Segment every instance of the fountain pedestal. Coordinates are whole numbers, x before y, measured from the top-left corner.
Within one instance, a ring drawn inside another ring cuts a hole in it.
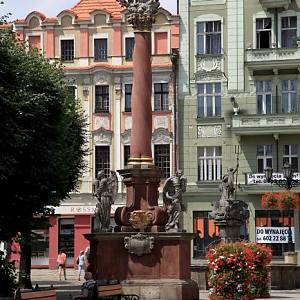
[[[124,294],[135,294],[139,295],[141,300],[195,300],[199,299],[199,290],[197,284],[191,280],[190,259],[190,248],[191,240],[196,235],[189,233],[140,233],[143,235],[154,238],[154,244],[151,253],[139,256],[138,255],[129,253],[125,246],[125,238],[134,236],[137,233],[101,233],[84,235],[90,241],[93,272],[96,280],[109,279],[118,279],[121,281]]]

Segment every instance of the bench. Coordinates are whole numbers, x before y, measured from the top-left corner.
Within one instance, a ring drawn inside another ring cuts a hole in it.
[[[106,299],[129,300],[139,300],[139,296],[137,295],[124,295],[122,292],[122,285],[119,283],[109,284],[105,284],[105,285],[97,283],[96,285],[97,291],[97,298],[98,300],[102,299]]]
[[[19,298],[16,299],[25,300],[56,300],[56,293],[55,289],[47,289],[45,290],[30,290],[22,291],[22,289],[19,293]]]

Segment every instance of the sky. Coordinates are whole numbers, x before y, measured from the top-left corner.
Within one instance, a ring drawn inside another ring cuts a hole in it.
[[[69,9],[79,2],[79,0],[0,0],[5,2],[0,7],[0,16],[1,16],[7,13],[11,13],[12,15],[10,19],[25,18],[30,12],[35,10],[43,12],[47,17],[52,17],[58,15],[58,13],[65,9]],[[176,13],[177,0],[160,0],[161,6],[173,13]]]

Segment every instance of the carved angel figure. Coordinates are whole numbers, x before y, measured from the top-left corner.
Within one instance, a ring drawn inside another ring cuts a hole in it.
[[[163,190],[163,200],[165,209],[168,214],[168,221],[165,227],[166,231],[178,231],[181,229],[179,225],[179,221],[180,215],[183,210],[182,195],[186,190],[187,180],[182,171],[178,170],[175,175],[169,178],[165,183]]]
[[[111,206],[114,202],[117,195],[118,187],[118,181],[116,173],[117,172],[111,171],[111,175],[107,178],[103,170],[100,170],[97,175],[97,179],[93,187],[93,193],[95,197],[96,197],[98,201],[96,207],[95,215],[96,221],[96,226],[95,231],[110,231],[110,218]]]

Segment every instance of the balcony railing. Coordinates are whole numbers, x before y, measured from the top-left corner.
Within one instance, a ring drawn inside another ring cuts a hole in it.
[[[289,5],[291,4],[291,0],[259,0],[262,6],[267,9],[277,8],[281,8],[288,9]]]
[[[232,120],[232,130],[235,134],[240,135],[252,135],[259,134],[264,135],[271,134],[288,133],[299,132],[300,128],[300,114],[275,114],[273,115],[244,115],[234,116]]]
[[[294,48],[280,48],[258,49],[247,49],[246,52],[246,62],[249,63],[261,63],[272,62],[276,61],[278,63],[282,62],[286,63],[288,61],[295,61],[300,59],[300,48],[296,47]]]

